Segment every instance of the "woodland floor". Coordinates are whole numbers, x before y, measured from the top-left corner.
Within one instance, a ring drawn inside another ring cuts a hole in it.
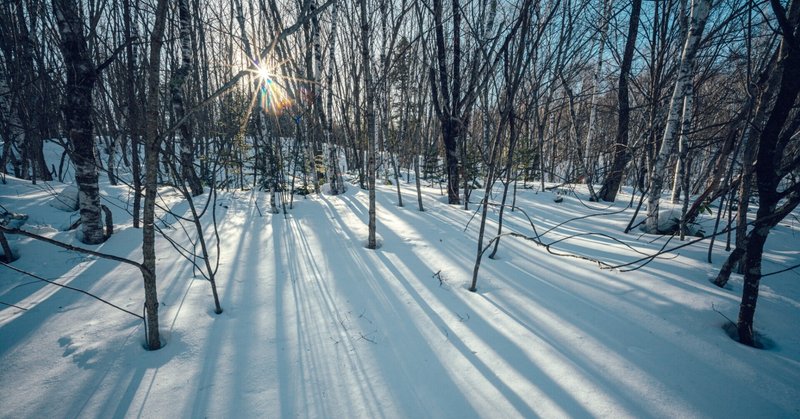
[[[555,255],[529,241],[504,236],[496,260],[483,259],[477,293],[468,292],[475,256],[479,216],[446,204],[437,185],[423,189],[426,212],[418,212],[413,184],[403,183],[404,207],[398,207],[393,185],[377,188],[379,250],[366,250],[367,193],[352,185],[344,195],[295,196],[294,208],[285,215],[267,213],[267,195],[256,191],[221,192],[215,209],[221,237],[218,283],[224,313],[214,314],[210,286],[162,237],[157,243],[161,333],[167,346],[154,352],[144,351],[142,321],[79,293],[49,285],[0,266],[0,301],[20,308],[0,305],[0,417],[327,417],[331,418],[428,417],[799,417],[800,413],[800,275],[797,270],[763,278],[755,325],[768,349],[760,350],[737,344],[722,330],[727,318],[736,319],[743,280],[735,274],[727,290],[709,283],[726,256],[724,235],[715,245],[712,264],[705,262],[708,240],[671,253],[635,271],[602,270],[593,262]],[[667,237],[622,233],[632,214],[625,194],[612,206],[583,202],[584,189],[554,204],[553,193],[519,188],[516,204],[529,214],[544,243],[587,232],[608,234],[647,254],[662,248]],[[9,237],[22,256],[13,266],[91,292],[137,313],[142,311],[143,291],[140,273],[132,267],[63,250],[27,238]],[[79,246],[73,232],[60,231],[77,216],[48,206],[61,183],[35,185],[11,178],[0,189],[0,203],[12,212],[28,213],[27,230]],[[116,234],[93,249],[141,261],[141,231],[131,228],[127,188],[102,185],[107,203],[113,204]],[[552,251],[589,256],[612,264],[632,261],[642,256],[602,235],[583,235],[553,245]],[[800,223],[792,216],[770,234],[764,272],[776,271],[800,261]],[[505,212],[505,228],[533,236],[530,224],[521,212]],[[190,245],[175,217],[165,216],[161,225],[179,244]],[[179,214],[188,214],[188,206],[166,189],[162,201]],[[487,237],[496,234],[497,210],[490,210]],[[543,234],[565,220],[588,214],[607,214],[569,222]],[[706,231],[713,229],[713,218],[703,219]]]

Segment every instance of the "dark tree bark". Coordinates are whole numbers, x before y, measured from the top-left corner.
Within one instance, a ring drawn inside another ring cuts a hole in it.
[[[621,64],[618,85],[618,95],[619,109],[617,133],[614,145],[614,154],[611,168],[602,185],[599,195],[600,199],[607,202],[614,202],[622,181],[624,171],[630,159],[630,153],[628,149],[630,115],[629,94],[629,79],[638,31],[641,10],[642,0],[632,0],[632,6],[625,47]]]
[[[366,0],[360,0],[361,26],[361,57],[363,62],[364,80],[366,95],[366,108],[365,113],[367,129],[366,128],[368,161],[367,168],[367,177],[369,193],[368,228],[368,239],[367,248],[372,249],[377,249],[376,232],[375,173],[375,143],[376,139],[375,114],[375,87],[372,78],[371,70],[370,47],[370,39],[369,34],[370,30],[366,4]]]
[[[11,263],[16,259],[10,246],[3,232],[0,230],[0,247],[3,251],[3,255],[0,257],[0,261],[7,263]]]
[[[434,103],[437,115],[441,122],[442,136],[445,148],[445,163],[446,167],[448,203],[454,205],[460,204],[459,191],[459,160],[458,147],[462,129],[460,118],[464,118],[459,111],[459,102],[461,98],[461,75],[460,71],[461,61],[460,34],[461,9],[459,0],[453,0],[452,20],[453,24],[452,73],[447,70],[447,49],[445,43],[442,0],[433,0],[433,9],[435,28],[435,41],[437,56],[439,86],[437,86],[433,68],[431,68],[432,75],[431,79]]]
[[[512,153],[517,134],[516,129],[516,96],[530,61],[530,55],[522,53],[526,50],[528,43],[528,36],[531,25],[529,13],[532,1],[526,0],[522,5],[516,21],[510,32],[510,36],[514,36],[518,44],[511,54],[508,49],[503,49],[505,91],[503,97],[502,107],[500,109],[500,121],[497,125],[488,163],[488,171],[485,182],[484,196],[481,209],[481,216],[477,244],[477,251],[472,280],[469,290],[473,292],[477,291],[477,282],[479,270],[483,253],[489,248],[483,248],[483,243],[489,202],[495,177],[498,154],[502,145],[502,138],[508,125],[510,138],[509,153]],[[517,30],[521,27],[519,33],[516,37]],[[505,191],[503,201],[505,203]]]
[[[10,161],[17,168],[17,158],[13,150],[15,144],[19,142],[24,135],[22,131],[17,112],[14,111],[13,99],[11,89],[10,77],[4,66],[0,64],[0,130],[0,134],[4,139],[2,158],[0,158],[0,171],[7,174],[7,165]]]
[[[5,12],[0,20],[0,25],[6,27],[0,33],[0,37],[4,38],[0,43],[6,59],[6,70],[11,90],[4,91],[14,103],[11,114],[6,120],[10,125],[14,144],[18,150],[19,158],[14,160],[16,176],[31,180],[34,185],[39,180],[53,180],[44,160],[43,147],[43,138],[53,134],[52,125],[48,119],[51,115],[48,101],[44,92],[53,89],[44,60],[42,40],[37,36],[37,28],[42,21],[44,9],[31,2],[14,1],[4,6]]]
[[[75,166],[75,177],[79,192],[79,200],[82,234],[81,241],[87,244],[98,244],[105,241],[101,213],[97,164],[94,151],[94,136],[92,118],[92,92],[96,79],[96,68],[89,56],[86,39],[83,31],[84,23],[81,13],[82,9],[76,0],[53,0],[52,5],[61,38],[60,45],[66,68],[67,80],[63,110],[66,122],[66,129],[72,149],[72,159]]]
[[[158,0],[154,25],[150,40],[150,48],[148,69],[145,134],[145,195],[143,211],[143,240],[142,244],[143,264],[146,272],[144,276],[145,304],[148,331],[147,340],[147,345],[150,350],[156,350],[161,348],[158,326],[158,304],[156,280],[155,235],[155,206],[159,157],[161,140],[158,130],[159,112],[159,91],[160,79],[159,74],[167,8],[167,0]]]
[[[760,285],[763,249],[772,226],[792,211],[800,202],[800,183],[796,183],[788,189],[779,190],[784,175],[783,152],[797,128],[794,124],[800,120],[800,116],[795,114],[789,124],[794,129],[787,129],[787,120],[800,92],[800,46],[794,41],[800,33],[800,1],[792,0],[788,7],[788,14],[777,1],[770,2],[780,24],[783,37],[778,64],[781,80],[772,110],[759,138],[758,152],[754,169],[759,200],[759,206],[751,233],[747,237],[743,263],[744,271],[743,294],[737,324],[739,340],[743,344],[752,346],[756,344],[753,329],[753,323]],[[796,170],[798,160],[794,159],[793,164]],[[779,202],[786,199],[779,207]]]
[[[136,35],[135,28],[133,21],[131,0],[123,0],[123,27],[126,44],[125,50],[126,59],[125,89],[127,97],[127,125],[131,151],[131,166],[133,193],[133,201],[132,216],[134,229],[140,227],[142,191],[142,184],[141,165],[139,151],[139,134],[140,124],[139,117],[140,113],[136,89],[136,55],[134,39]]]

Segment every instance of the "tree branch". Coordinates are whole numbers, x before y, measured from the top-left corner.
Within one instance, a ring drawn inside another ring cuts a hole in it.
[[[780,3],[780,0],[770,0],[770,4],[775,15],[783,36],[791,48],[798,49],[798,45],[792,29],[792,26],[786,16],[786,11]]]
[[[81,293],[86,295],[99,301],[114,308],[136,317],[144,321],[144,317],[112,303],[84,290],[55,282],[34,274],[15,267],[0,260],[0,264],[19,273],[29,276],[44,282]],[[28,310],[23,308],[9,304],[6,304],[24,310]]]
[[[10,228],[0,225],[0,231],[10,234],[17,234],[38,240],[69,250],[82,253],[88,254],[102,258],[112,260],[133,266],[140,270],[143,274],[148,272],[148,269],[143,265],[137,262],[117,256],[99,252],[79,247],[74,246],[46,237],[32,233],[16,228]]]

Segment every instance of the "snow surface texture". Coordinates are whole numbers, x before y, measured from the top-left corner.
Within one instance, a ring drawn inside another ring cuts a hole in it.
[[[734,276],[727,290],[709,284],[725,256],[723,239],[717,241],[713,265],[705,263],[706,240],[634,271],[602,270],[592,262],[552,255],[528,241],[504,237],[496,260],[483,259],[477,293],[468,292],[476,250],[477,217],[464,229],[473,213],[441,203],[439,188],[424,188],[426,212],[417,212],[412,186],[403,184],[407,207],[396,207],[394,186],[378,187],[378,229],[383,244],[379,250],[365,250],[367,194],[352,184],[345,195],[297,197],[289,215],[267,213],[268,197],[260,192],[222,192],[216,208],[221,231],[221,266],[217,277],[224,314],[214,315],[209,284],[161,237],[157,244],[161,330],[167,346],[155,352],[144,351],[142,321],[81,294],[49,285],[0,266],[0,301],[20,307],[0,306],[0,417],[193,417],[463,418],[473,417],[800,417],[800,288],[797,271],[764,278],[756,319],[757,330],[772,342],[768,351],[738,345],[722,330],[726,321],[716,310],[735,320],[741,291],[741,276]],[[134,312],[142,312],[143,294],[140,272],[129,266],[59,249],[23,237],[8,236],[22,256],[13,266],[96,294]],[[47,206],[64,185],[36,185],[10,178],[0,189],[0,203],[11,211],[30,215],[25,229],[79,246],[72,232],[59,231],[78,216]],[[553,203],[552,194],[521,189],[516,203],[531,216],[539,233],[574,216],[620,211],[627,205],[627,195],[610,207],[590,210],[568,193],[562,203]],[[662,247],[665,237],[621,233],[633,211],[569,222],[544,235],[545,242],[588,231],[609,234],[646,253]],[[103,186],[104,202],[114,210],[115,233],[108,242],[91,248],[141,261],[141,232],[130,227],[127,188]],[[641,256],[603,236],[585,236],[561,242],[553,249],[622,264]],[[800,227],[792,220],[783,223],[769,236],[765,273],[798,263]],[[520,212],[506,212],[505,228],[532,235],[529,223]],[[165,216],[159,224],[180,244],[191,246],[173,216]],[[188,213],[186,203],[165,189],[161,202],[182,214]],[[497,211],[491,211],[486,235],[496,232]]]

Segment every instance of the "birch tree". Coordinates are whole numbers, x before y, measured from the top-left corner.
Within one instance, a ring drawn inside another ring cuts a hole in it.
[[[344,192],[346,189],[339,167],[339,153],[337,147],[333,142],[332,131],[333,133],[333,81],[335,62],[335,51],[337,35],[339,3],[337,0],[333,2],[331,16],[331,26],[328,44],[328,65],[326,77],[326,105],[327,123],[325,126],[325,140],[331,148],[328,162],[329,180],[331,194],[336,195]]]
[[[75,179],[79,192],[79,205],[81,221],[81,231],[80,240],[87,244],[99,244],[106,240],[101,217],[101,209],[98,179],[97,161],[95,157],[92,93],[97,75],[95,66],[90,58],[84,31],[83,9],[76,0],[53,0],[52,4],[54,16],[58,26],[60,37],[60,45],[66,68],[66,79],[65,102],[63,108],[66,124],[65,128],[72,150],[72,158],[75,168]]]
[[[181,121],[185,114],[184,96],[182,90],[191,72],[194,59],[191,42],[191,18],[188,0],[178,0],[181,61],[181,65],[174,74],[170,86],[170,90],[172,98],[172,107],[176,120]],[[178,124],[177,134],[179,138],[180,154],[180,182],[187,182],[193,197],[203,194],[203,188],[194,168],[194,140],[189,121]]]
[[[590,111],[584,151],[585,181],[589,187],[591,198],[596,201],[597,198],[593,187],[595,159],[592,156],[595,139],[597,135],[597,111],[604,60],[604,53],[610,16],[611,12],[612,0],[603,0],[603,7],[597,45],[597,62],[593,77],[593,84],[590,102]]]
[[[659,224],[658,217],[659,204],[664,181],[666,165],[675,146],[676,139],[678,138],[684,99],[691,90],[693,68],[704,28],[710,11],[712,0],[692,0],[690,25],[682,52],[678,74],[669,107],[669,111],[660,148],[652,168],[650,176],[646,225],[646,230],[651,233],[657,233]]]

